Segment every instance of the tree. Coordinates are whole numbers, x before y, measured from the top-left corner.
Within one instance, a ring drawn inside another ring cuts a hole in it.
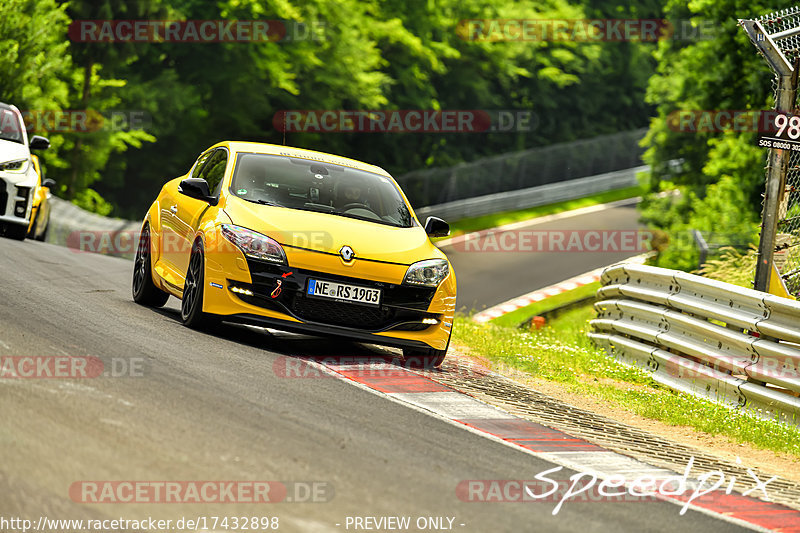
[[[716,111],[772,109],[773,95],[769,83],[774,76],[737,23],[736,18],[752,18],[771,10],[790,6],[790,2],[779,2],[768,7],[761,2],[752,3],[739,0],[695,0],[689,3],[672,0],[666,6],[667,17],[674,20],[690,19],[696,24],[714,28],[713,38],[685,42],[668,40],[660,43],[656,57],[658,64],[656,73],[650,80],[647,98],[657,109],[658,116],[652,119],[647,137],[645,160],[652,167],[648,194],[642,204],[643,220],[650,225],[667,231],[675,242],[688,243],[661,256],[660,265],[688,268],[696,254],[685,232],[692,229],[753,237],[755,224],[760,215],[766,152],[755,146],[756,128],[715,127]],[[660,191],[676,186],[684,192],[682,198],[656,196]],[[685,113],[689,120],[674,120],[686,111],[707,111],[711,113]],[[726,216],[709,216],[724,207]],[[712,119],[711,123],[698,121],[703,117]]]
[[[31,134],[49,135],[52,147],[43,158],[44,166],[59,166],[65,164],[60,158],[63,136],[51,134],[45,129],[48,125],[48,112],[56,113],[68,105],[72,66],[71,59],[67,51],[66,31],[70,20],[63,6],[59,6],[52,0],[6,0],[0,4],[0,71],[3,75],[0,79],[0,101],[15,105],[22,111]]]

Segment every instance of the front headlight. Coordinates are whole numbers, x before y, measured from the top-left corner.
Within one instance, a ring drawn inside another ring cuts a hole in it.
[[[447,261],[442,259],[433,259],[431,260],[426,260],[415,263],[410,266],[407,271],[404,280],[405,284],[433,287],[437,286],[449,275],[449,266]]]
[[[220,226],[222,235],[228,240],[239,248],[246,256],[275,263],[286,264],[286,258],[285,253],[280,244],[274,240],[266,236],[248,229],[233,225],[224,224]]]
[[[29,162],[29,159],[25,158],[27,159],[23,159],[8,161],[0,164],[0,171],[12,172],[17,173],[23,173],[27,171]]]

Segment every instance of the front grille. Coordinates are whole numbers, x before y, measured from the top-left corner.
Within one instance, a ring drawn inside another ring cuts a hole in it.
[[[394,314],[390,309],[366,306],[303,297],[298,295],[293,300],[291,307],[292,312],[301,319],[315,322],[348,327],[355,327],[361,329],[378,329],[386,326],[392,319]]]
[[[309,278],[332,281],[381,289],[383,294],[381,303],[381,307],[393,307],[424,312],[428,309],[435,293],[436,288],[417,287],[370,281],[354,277],[349,277],[314,271],[281,266],[247,258],[247,263],[254,285],[260,288],[256,293],[271,292],[275,286],[275,280],[281,278],[281,275],[291,271],[292,276],[283,279],[283,289],[303,293]]]
[[[427,324],[420,322],[412,322],[398,325],[390,329],[397,331],[422,331],[431,327],[431,324]]]
[[[438,316],[427,311],[433,298],[436,288],[419,288],[347,277],[271,264],[247,258],[252,280],[251,284],[229,281],[233,285],[237,285],[252,291],[252,296],[237,294],[239,299],[263,308],[286,312],[303,321],[370,331],[396,330],[401,331],[421,331],[431,326],[420,322],[425,318],[434,318]],[[304,293],[310,279],[321,279],[382,289],[381,306],[369,306],[311,297]],[[276,288],[278,280],[282,282],[280,294],[272,299],[271,295]]]
[[[4,216],[5,214],[8,198],[5,181],[0,180],[0,216]]]
[[[30,197],[31,187],[16,187],[17,191],[17,200],[14,206],[14,215],[21,218],[25,217],[27,213],[28,204]]]

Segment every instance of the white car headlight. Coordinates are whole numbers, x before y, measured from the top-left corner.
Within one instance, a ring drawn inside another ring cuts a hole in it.
[[[433,259],[431,260],[426,260],[415,263],[410,266],[407,271],[404,280],[404,284],[432,287],[438,286],[449,274],[449,266],[447,261],[442,259]]]
[[[27,171],[29,163],[29,159],[25,158],[26,159],[21,159],[4,162],[0,164],[0,171],[19,173],[23,173]]]
[[[278,242],[266,236],[246,228],[233,225],[224,224],[220,226],[222,235],[228,240],[239,248],[246,256],[275,263],[286,264],[286,258],[284,250]]]

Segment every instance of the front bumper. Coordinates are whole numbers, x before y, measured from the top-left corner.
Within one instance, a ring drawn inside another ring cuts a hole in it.
[[[409,287],[398,283],[371,280],[352,271],[350,276],[313,269],[279,265],[246,258],[241,254],[207,254],[203,311],[222,316],[225,320],[314,334],[340,336],[364,342],[404,347],[445,349],[450,335],[455,307],[455,281],[452,275],[436,288]],[[378,307],[311,297],[305,293],[309,279],[324,280],[382,289],[382,300]]]
[[[34,184],[25,182],[16,182],[6,176],[0,175],[0,222],[17,224],[22,225],[29,225],[31,213]]]

